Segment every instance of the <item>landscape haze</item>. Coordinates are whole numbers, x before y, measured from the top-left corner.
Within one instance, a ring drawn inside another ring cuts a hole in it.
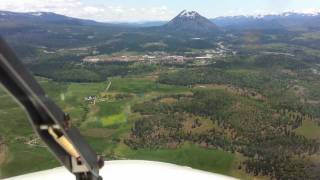
[[[107,160],[149,160],[166,162],[243,179],[320,179],[320,13],[285,12],[276,14],[223,16],[214,18],[206,17],[195,11],[182,10],[169,21],[162,21],[112,23],[71,17],[51,12],[22,12],[0,11],[0,33],[15,51],[19,57],[52,99],[71,116],[72,124],[77,127],[90,145]],[[0,175],[0,179],[57,167],[59,164],[32,130],[25,113],[5,91],[0,90]]]

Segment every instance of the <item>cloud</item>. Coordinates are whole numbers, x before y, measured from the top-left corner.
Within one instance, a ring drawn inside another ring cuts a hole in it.
[[[101,5],[97,6],[85,4],[79,0],[0,0],[0,10],[12,11],[17,12],[36,12],[38,11],[53,12],[73,17],[92,19],[99,21],[136,21],[159,20],[167,20],[172,18],[176,14],[169,10],[166,6],[152,7],[147,7],[135,8],[123,6],[122,5],[116,6]]]
[[[319,14],[320,13],[320,9],[318,8],[304,8],[306,9],[294,10],[290,10],[293,12],[299,13],[312,14]],[[290,11],[289,9],[288,11]]]

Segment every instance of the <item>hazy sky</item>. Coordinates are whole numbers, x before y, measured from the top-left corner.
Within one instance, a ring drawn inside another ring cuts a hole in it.
[[[137,21],[160,20],[168,20],[172,18],[184,9],[197,11],[204,16],[212,18],[219,16],[224,16],[246,14],[244,15],[253,14],[279,13],[287,11],[306,12],[312,12],[319,11],[320,7],[320,0],[0,0],[0,10],[4,10],[22,12],[47,11],[54,12],[70,16],[97,20],[100,21]]]

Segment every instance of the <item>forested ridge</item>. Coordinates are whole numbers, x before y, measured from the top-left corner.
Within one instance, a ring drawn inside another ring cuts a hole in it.
[[[296,133],[296,129],[300,128],[305,120],[319,122],[318,106],[308,102],[308,99],[315,99],[319,97],[311,91],[317,91],[312,88],[300,95],[298,91],[302,90],[300,86],[307,78],[309,83],[316,82],[315,75],[306,71],[311,67],[310,63],[292,58],[269,56],[259,56],[249,62],[244,61],[239,63],[237,59],[209,66],[186,68],[160,75],[158,82],[168,84],[185,86],[192,89],[192,95],[175,95],[159,97],[135,106],[133,111],[140,113],[143,117],[134,123],[130,137],[124,142],[133,148],[152,148],[150,149],[177,147],[187,142],[193,142],[204,148],[217,149],[244,155],[246,159],[239,164],[238,168],[255,176],[266,176],[277,179],[316,179],[318,176],[311,158],[319,152],[320,144],[318,140],[310,139]]]

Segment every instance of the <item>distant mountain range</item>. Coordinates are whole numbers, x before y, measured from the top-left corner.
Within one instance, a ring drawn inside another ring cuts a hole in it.
[[[208,19],[193,11],[183,11],[176,17],[170,21],[155,21],[135,23],[121,23],[121,25],[139,27],[171,26],[173,28],[183,30],[187,26],[195,29],[197,27],[197,22],[201,24],[206,28],[211,29],[216,29],[217,27],[212,26],[218,26],[219,28],[235,30],[252,30],[256,29],[265,30],[269,29],[270,30],[282,29],[293,30],[305,30],[320,29],[320,12],[305,13],[291,12],[287,12],[279,14],[253,15],[226,16],[222,17],[212,18],[209,20],[214,23],[214,25],[210,24],[207,20]],[[194,15],[197,16],[197,21],[196,23],[191,17]]]
[[[69,17],[53,13],[47,12],[18,13],[5,11],[0,11],[0,35],[5,37],[16,50],[21,57],[30,57],[34,56],[39,48],[55,49],[81,47],[92,47],[103,53],[111,53],[123,50],[139,51],[148,50],[174,50],[186,48],[207,48],[212,47],[215,42],[222,39],[229,41],[237,41],[241,42],[242,32],[263,32],[262,41],[275,42],[271,37],[277,36],[277,41],[285,41],[297,33],[301,33],[313,31],[320,31],[320,13],[307,14],[290,12],[277,15],[249,16],[238,16],[220,17],[212,19],[207,18],[194,11],[188,11],[184,10],[170,21],[159,21],[139,23],[105,23],[82,19]],[[314,47],[318,46],[317,40],[305,42],[301,39],[293,39],[291,43],[293,42]]]
[[[93,20],[87,20],[69,17],[49,12],[40,12],[20,13],[5,11],[0,11],[0,20],[3,24],[4,22],[19,24],[34,24],[34,25],[43,23],[73,25],[85,25],[108,26],[137,27],[151,27],[164,26],[169,29],[182,30],[188,29],[194,31],[205,32],[218,29],[218,27],[223,28],[239,30],[256,29],[281,29],[285,28],[290,29],[305,29],[320,28],[320,13],[318,12],[308,14],[304,13],[288,12],[276,15],[264,15],[246,16],[242,15],[238,16],[227,16],[208,19],[202,16],[198,13],[194,11],[188,11],[184,10],[177,16],[170,21],[152,21],[148,22],[126,23],[127,22],[119,23],[107,23],[97,22]]]
[[[50,12],[36,12],[24,13],[20,13],[5,11],[0,11],[0,20],[2,23],[7,22],[27,24],[33,23],[37,24],[42,23],[58,24],[77,25],[99,25],[108,24],[106,23],[100,23],[93,20],[88,20],[76,18],[69,17]]]
[[[210,20],[218,25],[218,26],[231,29],[283,29],[283,28],[291,30],[300,30],[304,29],[306,30],[314,28],[320,28],[320,13],[314,13],[310,14],[290,12],[280,14],[276,15],[268,15],[246,16],[237,16],[219,17]]]
[[[255,15],[247,16],[243,15],[237,16],[227,16],[223,17],[211,18],[210,21],[220,28],[235,30],[250,30],[258,29],[263,30],[269,29],[273,30],[277,29],[298,30],[305,30],[320,29],[320,12],[308,13],[286,12],[281,14],[259,15]],[[162,26],[167,23],[172,24],[170,23],[179,24],[179,21],[186,23],[188,22],[179,17],[182,13],[172,20],[168,22],[163,21],[153,22],[140,23],[139,26],[141,27],[158,26]],[[205,27],[209,27],[206,24]],[[202,22],[207,22],[206,20]],[[206,18],[204,17],[200,19]],[[199,15],[198,13],[194,12]]]

